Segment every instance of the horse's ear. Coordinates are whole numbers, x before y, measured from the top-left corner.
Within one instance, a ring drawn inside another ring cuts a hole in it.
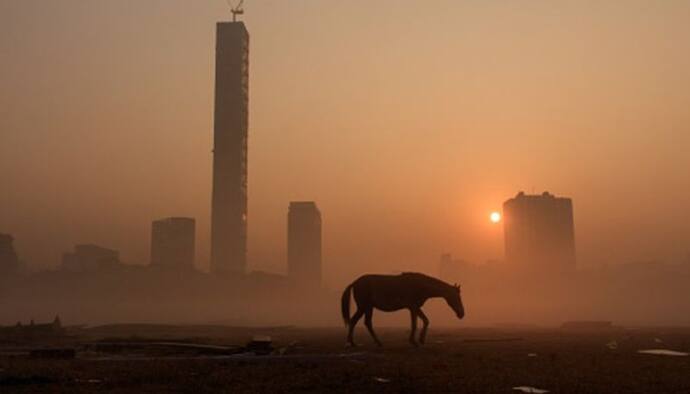
[[[456,282],[454,285],[455,288],[459,288],[459,286]]]

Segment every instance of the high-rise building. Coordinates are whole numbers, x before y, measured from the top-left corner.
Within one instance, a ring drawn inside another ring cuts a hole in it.
[[[13,237],[8,234],[0,234],[0,274],[7,274],[14,273],[18,270],[19,264],[19,260],[13,245]]]
[[[173,217],[153,221],[152,225],[151,242],[151,265],[157,267],[165,268],[190,269],[194,268],[195,244],[195,222],[194,218]]]
[[[521,192],[515,197],[503,203],[504,236],[506,261],[517,268],[526,270],[533,269],[544,271],[566,271],[574,270],[576,262],[574,231],[573,207],[571,198],[557,197],[547,192],[540,195],[527,195]]]
[[[314,202],[291,202],[289,206],[288,219],[288,277],[295,282],[312,287],[317,287],[321,285],[322,262],[322,243],[321,230],[322,224],[320,212]]]
[[[211,271],[222,274],[233,273],[245,273],[247,248],[247,152],[248,124],[248,70],[249,36],[244,24],[240,22],[222,22],[217,24],[216,40],[215,89],[213,167],[212,216],[211,241]]]

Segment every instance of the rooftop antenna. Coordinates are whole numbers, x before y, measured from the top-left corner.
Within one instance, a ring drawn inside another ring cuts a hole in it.
[[[237,15],[243,15],[244,11],[242,7],[244,0],[240,0],[237,5],[233,7],[230,1],[231,0],[226,0],[231,9],[231,10],[233,17],[231,21],[236,22]]]

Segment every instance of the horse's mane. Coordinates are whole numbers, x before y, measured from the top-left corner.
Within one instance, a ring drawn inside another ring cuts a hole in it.
[[[428,281],[435,285],[442,285],[446,287],[453,287],[453,286],[437,278],[424,274],[416,272],[402,272],[401,275],[406,276],[414,277]]]

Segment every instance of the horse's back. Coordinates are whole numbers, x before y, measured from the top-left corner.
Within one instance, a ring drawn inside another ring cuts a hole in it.
[[[358,289],[362,290],[366,290],[374,288],[383,288],[383,289],[400,287],[405,282],[401,279],[402,275],[393,275],[371,274],[367,274],[359,277],[353,284],[356,292]]]
[[[386,311],[392,311],[409,307],[418,303],[415,294],[415,280],[406,274],[396,275],[367,274],[360,277],[353,283],[354,297],[358,304],[371,305],[379,309]]]

